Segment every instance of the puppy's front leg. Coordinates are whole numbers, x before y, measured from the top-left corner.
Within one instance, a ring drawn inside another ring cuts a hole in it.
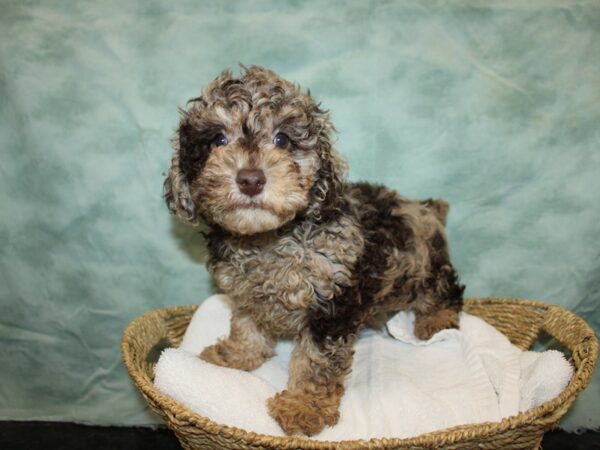
[[[325,425],[331,426],[336,424],[339,418],[339,405],[344,392],[344,379],[351,369],[355,336],[341,337],[337,339],[326,338],[324,342],[316,343],[310,331],[305,330],[296,343],[290,363],[290,373],[288,383],[288,388],[267,401],[270,413],[278,422],[284,431],[288,434],[300,434],[313,435],[321,431]]]
[[[274,349],[276,342],[272,337],[268,336],[261,331],[251,317],[235,311],[234,312],[231,319],[230,335],[225,339],[221,339],[215,344],[207,347],[199,354],[200,358],[208,362],[222,366],[249,371],[259,367],[266,360],[275,354]]]

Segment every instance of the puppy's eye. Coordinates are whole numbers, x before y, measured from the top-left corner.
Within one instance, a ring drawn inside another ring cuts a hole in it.
[[[228,141],[226,137],[222,134],[218,134],[213,140],[211,143],[211,146],[214,147],[219,147],[224,146],[228,144]]]
[[[274,145],[279,148],[285,148],[289,145],[290,141],[289,137],[285,134],[283,133],[279,133],[277,134],[276,134],[273,140]]]

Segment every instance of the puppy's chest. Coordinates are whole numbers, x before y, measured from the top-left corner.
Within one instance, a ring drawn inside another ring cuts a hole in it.
[[[305,325],[306,310],[316,302],[331,302],[344,288],[353,284],[353,276],[354,266],[362,250],[362,241],[348,240],[349,236],[326,233],[295,233],[267,243],[257,241],[251,245],[240,240],[232,239],[223,243],[225,250],[220,258],[211,258],[208,267],[220,288],[232,298],[239,309],[253,316],[256,322],[278,335],[294,334]]]

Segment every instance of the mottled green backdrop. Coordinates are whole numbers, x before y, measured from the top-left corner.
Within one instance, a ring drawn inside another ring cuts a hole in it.
[[[198,302],[214,291],[202,263],[202,241],[196,232],[171,220],[161,198],[162,179],[170,158],[169,140],[178,121],[177,109],[227,66],[236,70],[238,63],[265,65],[308,88],[330,110],[339,132],[338,147],[350,160],[351,178],[385,183],[412,197],[443,197],[453,204],[448,227],[455,262],[471,296],[511,296],[537,298],[573,309],[600,331],[600,67],[600,3],[556,1],[180,1],[0,1],[0,419],[74,420],[105,424],[140,424],[156,422],[134,389],[120,360],[120,333],[130,320],[152,308]],[[600,426],[600,379],[598,375],[563,423],[568,428]]]

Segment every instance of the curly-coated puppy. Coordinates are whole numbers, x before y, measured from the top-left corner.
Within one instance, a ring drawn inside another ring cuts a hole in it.
[[[165,199],[171,211],[190,224],[207,223],[208,268],[222,291],[230,296],[234,305],[229,336],[204,350],[199,357],[219,365],[246,370],[255,369],[273,355],[277,338],[294,338],[295,346],[290,362],[288,388],[268,401],[268,409],[286,433],[312,435],[337,422],[345,378],[351,370],[354,342],[362,327],[380,327],[397,311],[408,308],[415,312],[415,334],[425,340],[441,329],[457,327],[463,289],[450,262],[444,228],[448,204],[439,200],[411,201],[380,185],[345,182],[346,163],[332,146],[332,125],[328,114],[306,93],[271,71],[251,66],[237,79],[227,70],[206,87],[201,96],[189,101],[173,142],[172,166],[164,184]]]

